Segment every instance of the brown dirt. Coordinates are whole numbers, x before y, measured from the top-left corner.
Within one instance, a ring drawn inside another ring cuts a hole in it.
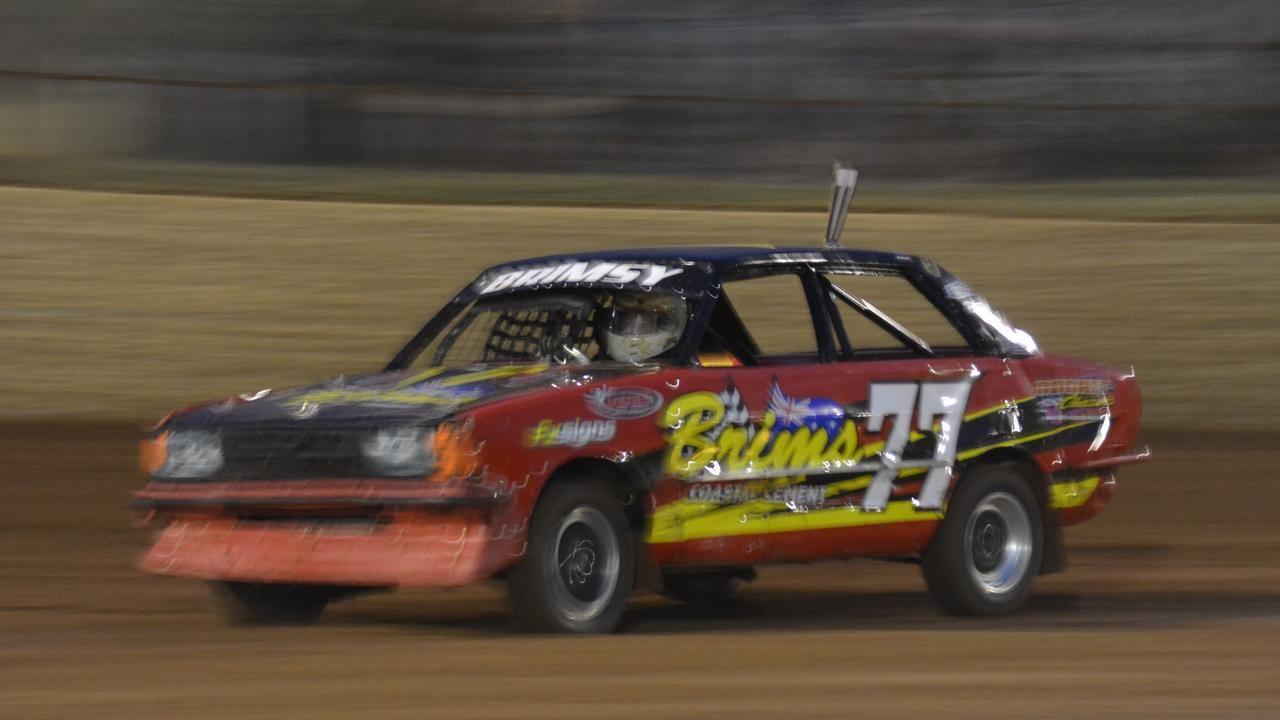
[[[131,425],[51,423],[0,424],[0,453],[6,459],[0,504],[0,717],[28,720],[102,717],[167,718],[792,717],[902,716],[1123,717],[1276,717],[1280,712],[1280,571],[1275,560],[1280,543],[1273,521],[1280,491],[1270,480],[1276,436],[1153,434],[1156,460],[1123,473],[1116,504],[1098,519],[1067,531],[1073,565],[1065,574],[1044,578],[1027,610],[1011,618],[974,621],[941,616],[929,601],[915,567],[865,561],[767,568],[734,606],[702,614],[647,595],[634,599],[625,635],[586,638],[536,637],[510,633],[500,586],[404,592],[359,599],[336,606],[315,627],[254,629],[225,626],[209,609],[201,583],[140,576],[130,566],[146,535],[130,526],[124,502],[137,485]]]

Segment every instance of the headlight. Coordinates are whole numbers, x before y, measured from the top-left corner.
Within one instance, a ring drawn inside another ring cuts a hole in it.
[[[414,427],[392,427],[380,429],[361,439],[360,445],[363,456],[371,468],[383,475],[394,476],[426,475],[431,468],[432,457],[428,449],[433,441],[433,430]]]
[[[201,478],[211,475],[221,468],[223,464],[221,441],[218,435],[207,431],[190,430],[169,432],[164,441],[164,461],[154,472],[155,477],[168,478]]]

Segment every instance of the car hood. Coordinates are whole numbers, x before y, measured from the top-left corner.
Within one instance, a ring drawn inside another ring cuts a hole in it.
[[[364,420],[385,423],[429,424],[476,405],[526,393],[571,385],[581,386],[598,380],[655,371],[657,366],[639,366],[631,364],[595,364],[588,366],[572,366],[529,363],[521,364],[485,364],[456,368],[434,368],[342,377],[296,389],[262,390],[188,408],[166,419],[165,426],[190,426],[291,423],[342,424]]]

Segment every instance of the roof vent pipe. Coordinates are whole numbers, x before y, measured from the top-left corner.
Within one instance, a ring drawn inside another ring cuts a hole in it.
[[[832,248],[841,247],[840,237],[849,208],[851,204],[858,178],[858,170],[852,167],[845,167],[838,161],[833,164],[833,188],[826,234],[826,246]]]

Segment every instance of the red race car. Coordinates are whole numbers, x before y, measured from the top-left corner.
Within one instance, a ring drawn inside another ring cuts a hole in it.
[[[157,532],[139,564],[145,572],[210,580],[236,619],[299,622],[316,617],[330,601],[360,592],[404,586],[451,586],[504,577],[522,626],[548,631],[603,632],[617,627],[631,592],[641,585],[683,601],[714,602],[765,563],[865,556],[919,560],[928,587],[944,609],[957,614],[996,615],[1023,605],[1035,577],[1065,565],[1061,527],[1094,516],[1112,498],[1115,467],[1146,457],[1135,450],[1141,403],[1132,373],[1040,352],[1030,335],[1012,326],[978,294],[934,262],[903,254],[844,249],[830,242],[826,248],[692,247],[588,253],[518,261],[484,271],[422,328],[381,372],[287,391],[264,391],[188,408],[164,418],[141,444],[141,461],[151,480],[135,497]],[[844,211],[838,189],[828,236],[837,238]]]

